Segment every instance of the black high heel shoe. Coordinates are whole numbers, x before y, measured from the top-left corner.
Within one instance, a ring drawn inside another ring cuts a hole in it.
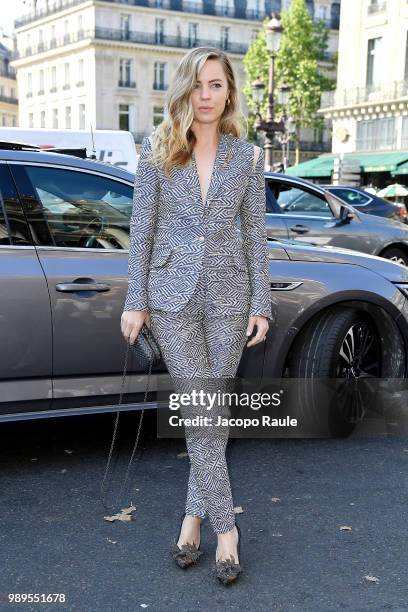
[[[199,559],[203,552],[200,550],[201,542],[201,536],[200,539],[200,546],[196,547],[195,543],[191,543],[183,544],[180,548],[177,544],[178,539],[179,539],[185,514],[184,512],[181,517],[181,521],[180,528],[178,535],[174,543],[171,548],[171,554],[173,558],[177,564],[180,568],[184,569],[198,562]]]
[[[235,563],[233,555],[228,559],[216,561],[215,567],[215,571],[217,579],[221,581],[224,585],[228,585],[236,581],[239,575],[242,571],[242,567],[239,563]],[[241,531],[237,523],[235,525],[238,533],[238,537],[237,552],[239,560],[241,559]]]

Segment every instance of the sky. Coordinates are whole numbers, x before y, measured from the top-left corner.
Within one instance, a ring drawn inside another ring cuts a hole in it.
[[[21,7],[21,0],[0,0],[0,27],[2,27],[5,34],[11,35],[14,28],[14,19],[19,16],[25,12]]]

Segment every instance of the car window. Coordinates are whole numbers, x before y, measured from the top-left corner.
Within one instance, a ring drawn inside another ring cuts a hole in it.
[[[330,191],[348,203],[355,206],[367,204],[371,199],[370,197],[357,191],[352,190],[348,189],[336,189],[338,188],[330,190]]]
[[[117,181],[90,173],[62,169],[33,166],[27,166],[26,171],[42,206],[42,210],[48,225],[54,246],[73,247],[129,249],[129,225],[133,202],[133,187]]]
[[[6,245],[10,244],[10,240],[8,231],[5,220],[5,216],[3,208],[3,202],[1,197],[0,199],[0,244],[5,245]]]
[[[283,213],[290,215],[300,215],[322,216],[333,217],[332,212],[327,202],[324,198],[300,188],[286,184],[280,184],[276,183],[272,188],[279,205]]]

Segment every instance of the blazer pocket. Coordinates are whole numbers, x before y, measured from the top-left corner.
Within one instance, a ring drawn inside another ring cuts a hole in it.
[[[167,262],[171,254],[173,249],[170,247],[159,247],[154,250],[151,256],[150,263],[150,268],[159,268],[164,266]]]

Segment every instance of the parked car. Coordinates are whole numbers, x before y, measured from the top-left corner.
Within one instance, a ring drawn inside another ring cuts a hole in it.
[[[408,224],[407,210],[404,204],[395,203],[367,192],[356,187],[336,185],[320,185],[343,200],[358,210],[367,214],[371,214],[403,222]]]
[[[2,345],[0,356],[0,417],[2,421],[116,411],[126,348],[120,328],[120,318],[126,294],[130,215],[132,211],[134,175],[113,166],[60,154],[29,151],[0,151],[0,267],[1,281],[0,304],[0,334]],[[244,350],[238,370],[238,377],[272,378],[349,377],[405,377],[407,373],[406,346],[408,342],[408,269],[384,259],[330,246],[315,247],[296,241],[273,238],[269,245],[271,294],[276,314],[266,342]],[[146,378],[132,361],[128,364],[129,379],[121,410],[141,409]],[[169,375],[162,361],[154,369],[156,384]],[[286,225],[285,215],[274,215],[279,222]],[[281,176],[269,175],[267,181],[282,180]],[[157,408],[156,397],[146,407]],[[323,205],[326,191],[317,200]],[[331,223],[339,223],[337,216]]]
[[[408,265],[408,227],[398,221],[365,213],[355,208],[327,189],[303,179],[282,174],[265,173],[267,208],[268,237],[273,238],[294,238],[308,244],[342,247],[386,258],[406,266]]]

